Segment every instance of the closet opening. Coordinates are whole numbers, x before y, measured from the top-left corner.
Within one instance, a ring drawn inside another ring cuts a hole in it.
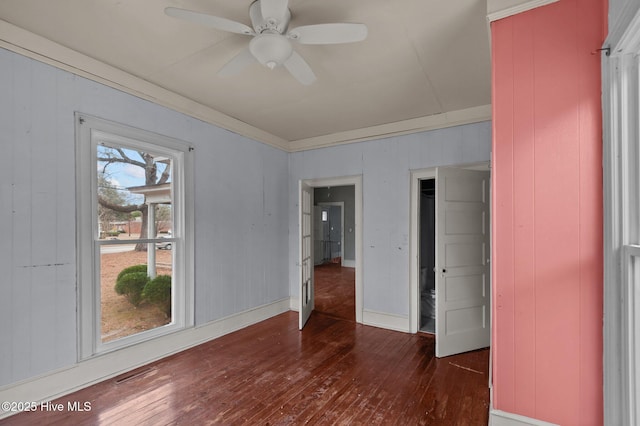
[[[435,323],[436,313],[435,308],[436,300],[435,279],[436,243],[435,239],[436,227],[436,190],[435,179],[425,179],[420,181],[419,227],[419,263],[420,267],[419,282],[420,303],[419,304],[419,331],[429,333],[435,333]]]

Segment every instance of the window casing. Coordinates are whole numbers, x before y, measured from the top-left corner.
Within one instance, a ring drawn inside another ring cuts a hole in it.
[[[193,247],[192,148],[185,142],[81,114],[76,114],[77,234],[79,353],[80,360],[109,352],[193,326]],[[167,324],[139,332],[132,332],[124,337],[110,340],[104,338],[101,321],[101,250],[116,249],[130,242],[126,240],[101,238],[98,214],[98,160],[99,150],[118,148],[142,151],[170,165],[171,178],[166,186],[170,187],[171,234],[161,239],[153,232],[144,238],[136,238],[134,242],[148,245],[147,260],[155,266],[156,243],[171,243],[171,314]]]
[[[640,86],[640,13],[635,13],[635,17],[624,23],[622,27],[613,29],[605,45],[607,54],[603,56],[603,120],[604,234],[604,416],[606,425],[637,424],[640,420]]]

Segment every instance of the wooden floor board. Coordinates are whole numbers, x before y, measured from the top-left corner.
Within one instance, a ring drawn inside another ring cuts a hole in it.
[[[90,402],[92,410],[83,412],[51,412],[41,411],[20,414],[1,420],[0,425],[202,425],[211,424],[234,425],[292,425],[307,424],[330,425],[486,425],[488,421],[489,391],[488,386],[488,349],[438,359],[434,357],[435,340],[433,335],[403,333],[357,324],[350,315],[353,304],[348,301],[332,312],[329,304],[324,304],[326,312],[314,312],[303,330],[299,332],[297,313],[289,312],[238,331],[81,390],[54,401],[66,405],[68,401]],[[335,268],[327,270],[335,279],[351,280],[351,276]]]
[[[2,420],[0,424],[22,425],[49,424],[99,425],[124,424],[174,425],[181,424],[268,424],[272,425],[299,424],[372,424],[486,425],[488,418],[488,349],[440,359],[434,358],[434,340],[432,336],[407,334],[366,326],[315,312],[302,332],[297,330],[297,313],[289,312],[138,369],[138,375],[125,375],[97,384],[55,401],[66,405],[68,401],[92,402],[92,410],[88,412],[44,412],[24,413]]]
[[[355,268],[351,268],[343,267],[339,264],[328,263],[314,267],[314,290],[315,304],[314,309],[318,312],[344,319],[355,321]]]

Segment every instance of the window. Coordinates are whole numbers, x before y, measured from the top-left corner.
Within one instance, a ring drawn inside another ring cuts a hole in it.
[[[182,329],[193,325],[193,213],[191,191],[191,148],[184,142],[83,115],[77,113],[77,161],[79,316],[79,346],[81,360]]]

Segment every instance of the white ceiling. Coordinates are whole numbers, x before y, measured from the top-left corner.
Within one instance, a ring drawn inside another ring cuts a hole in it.
[[[249,36],[228,33],[182,21],[165,15],[164,7],[173,6],[224,17],[250,25],[248,10],[251,0],[1,0],[0,5],[0,45],[17,46],[73,68],[83,68],[120,88],[197,116],[253,138],[294,150],[384,135],[490,119],[490,52],[487,22],[487,0],[290,0],[291,28],[302,25],[333,22],[359,22],[368,25],[368,38],[362,42],[338,45],[296,45],[295,49],[307,60],[318,78],[311,86],[301,85],[281,67],[272,71],[256,63],[237,75],[226,77],[216,76],[217,70],[249,43]]]

